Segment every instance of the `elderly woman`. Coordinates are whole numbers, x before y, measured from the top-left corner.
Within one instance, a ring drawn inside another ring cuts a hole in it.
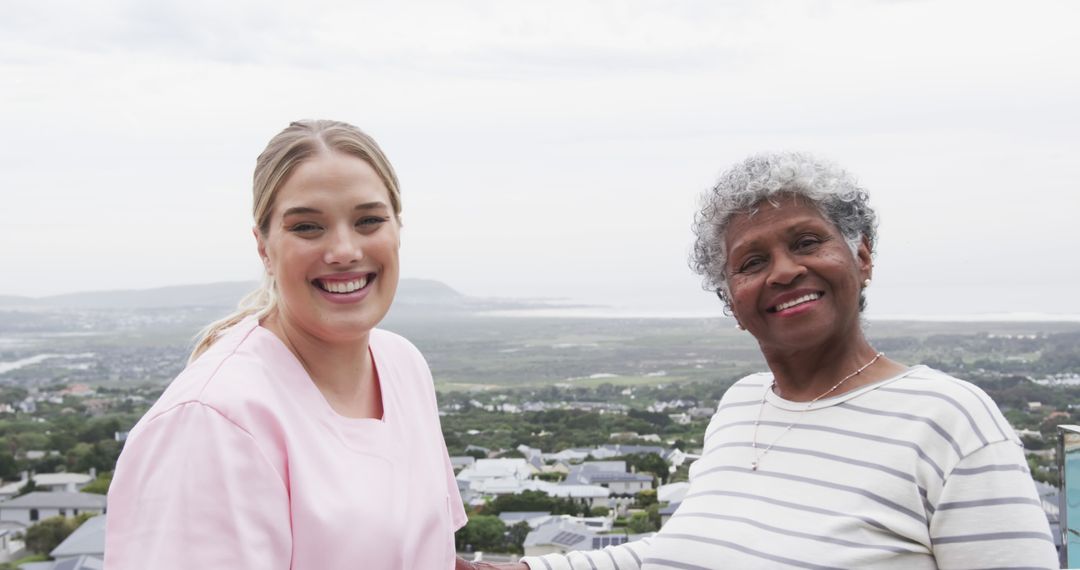
[[[590,569],[837,568],[1056,568],[1058,558],[1018,440],[990,398],[975,386],[925,366],[902,365],[876,350],[865,337],[860,317],[872,276],[876,218],[864,191],[846,171],[802,154],[770,154],[752,157],[728,171],[705,196],[697,221],[693,265],[743,328],[757,340],[770,371],[742,378],[723,397],[705,435],[703,457],[690,467],[690,491],[673,517],[654,537],[604,550],[523,559],[532,570]]]

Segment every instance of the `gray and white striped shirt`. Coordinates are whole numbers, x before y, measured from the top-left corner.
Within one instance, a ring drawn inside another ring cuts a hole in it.
[[[785,401],[769,390],[763,410],[760,402],[772,379],[770,374],[754,374],[739,381],[725,394],[707,430],[702,458],[691,466],[688,495],[670,521],[652,538],[602,550],[523,559],[534,570],[613,570],[799,568],[821,569],[834,568],[1058,568],[1058,562],[1050,533],[1017,437],[990,398],[980,388],[924,366],[917,366],[896,377],[812,404]],[[750,447],[759,408],[762,412],[757,453]],[[751,468],[760,451],[775,442],[754,472]]]

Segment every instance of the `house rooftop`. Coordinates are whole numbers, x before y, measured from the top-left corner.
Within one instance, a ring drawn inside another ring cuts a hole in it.
[[[85,555],[77,557],[56,561],[51,570],[102,570],[104,567],[103,559],[96,556],[89,556]]]
[[[53,558],[58,559],[83,555],[95,555],[104,558],[106,523],[106,515],[98,515],[87,520],[55,548],[49,553]]]
[[[42,473],[32,475],[32,478],[38,487],[48,487],[66,485],[72,484],[77,485],[86,485],[94,479],[89,474],[81,473]],[[21,488],[27,484],[27,480],[22,480],[8,483],[0,486],[0,495],[12,495],[17,493]]]
[[[455,468],[461,468],[470,466],[475,464],[476,458],[471,456],[451,456],[450,458],[451,466]]]
[[[658,514],[663,515],[673,515],[677,510],[681,504],[681,502],[673,502],[661,508],[658,512]]]
[[[499,518],[505,523],[510,525],[519,522],[534,518],[551,515],[551,513],[547,511],[521,511],[519,512],[503,512],[499,514]]]
[[[50,508],[64,509],[68,508],[87,509],[104,509],[106,505],[106,495],[76,492],[38,492],[29,493],[0,503],[0,509],[23,508],[27,509],[34,508]]]
[[[596,472],[583,475],[583,478],[592,484],[610,483],[617,482],[652,482],[654,478],[650,475],[635,473],[603,472]]]
[[[522,545],[526,547],[548,545],[555,545],[567,551],[576,550],[594,550],[617,545],[636,540],[647,535],[598,534],[584,525],[573,522],[560,522],[542,526],[530,532]]]

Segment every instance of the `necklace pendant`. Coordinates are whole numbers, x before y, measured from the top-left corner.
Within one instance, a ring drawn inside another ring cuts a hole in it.
[[[759,462],[755,461],[751,463],[751,469],[752,471],[756,471],[758,468],[758,463]]]

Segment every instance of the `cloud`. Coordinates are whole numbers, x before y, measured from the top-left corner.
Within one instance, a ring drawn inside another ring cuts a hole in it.
[[[87,287],[145,286],[253,277],[246,204],[253,157],[272,134],[296,117],[334,117],[354,122],[373,133],[391,156],[405,184],[407,275],[441,278],[469,293],[612,298],[617,293],[646,305],[701,295],[684,263],[695,196],[726,166],[755,151],[773,148],[802,149],[828,155],[864,178],[883,208],[881,291],[929,272],[941,282],[1024,281],[1023,275],[1002,276],[1002,258],[1021,258],[1054,267],[1060,280],[1080,279],[1075,266],[1061,263],[1074,192],[1064,173],[1080,147],[1079,35],[1072,33],[1080,2],[1051,1],[1021,6],[1003,2],[855,2],[575,1],[273,2],[12,0],[0,25],[0,106],[5,112],[0,151],[4,197],[13,209],[32,213],[0,228],[0,243],[20,243],[18,253],[0,252],[0,265],[18,265],[42,277],[31,286],[17,274],[0,275],[0,292],[43,294]],[[74,259],[81,278],[73,284],[57,260]]]

